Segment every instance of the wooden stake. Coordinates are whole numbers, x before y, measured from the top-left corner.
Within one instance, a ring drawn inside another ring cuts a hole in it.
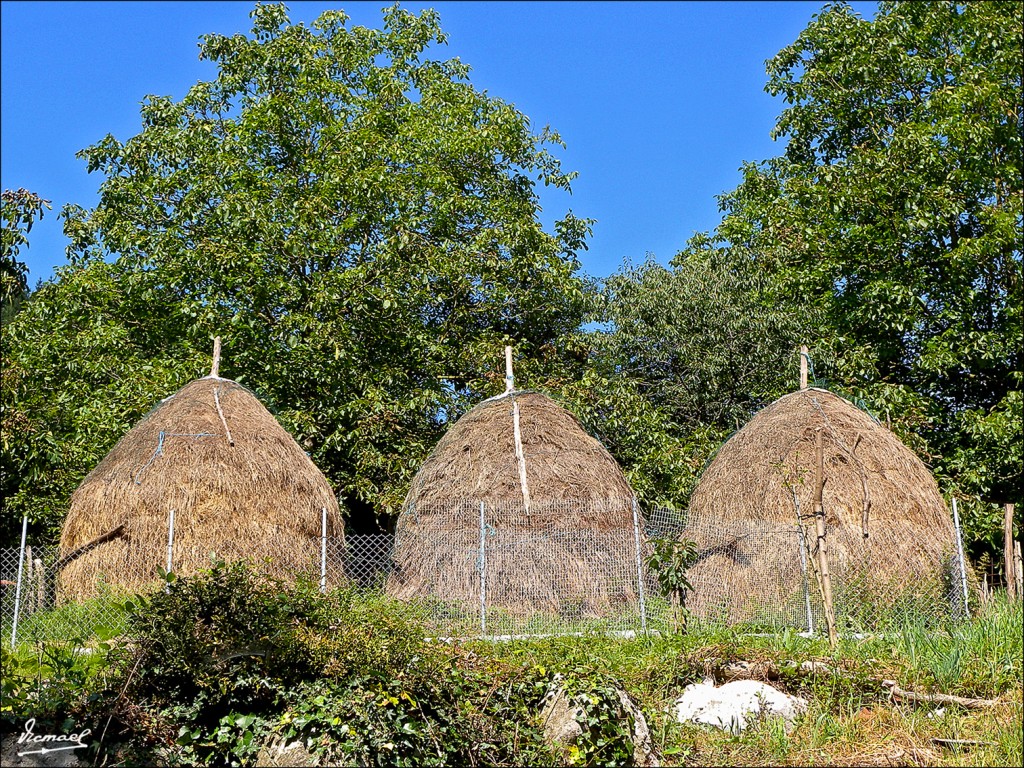
[[[505,346],[504,350],[505,354],[505,364],[506,374],[505,378],[506,386],[506,393],[514,390],[514,380],[512,364],[512,346]]]
[[[820,585],[830,645],[834,648],[838,643],[830,573],[826,549],[825,519],[823,505],[824,464],[823,432],[820,426],[816,432],[815,445],[815,455],[814,517],[816,526],[818,570],[820,574]]]
[[[122,524],[109,531],[91,540],[58,560],[53,567],[54,573],[60,570],[66,565],[85,553],[99,545],[120,536],[124,533],[124,525]]]
[[[1005,574],[1007,594],[1010,599],[1017,599],[1020,593],[1019,586],[1016,581],[1016,568],[1014,562],[1013,524],[1014,504],[1008,502],[1004,507],[1004,542]]]
[[[513,422],[515,453],[517,461],[525,514],[529,520],[530,514],[530,494],[527,480],[525,455],[523,450],[520,423],[520,412],[519,405],[513,395]]]
[[[520,411],[519,406],[513,395],[512,402],[513,427],[515,452],[517,461],[525,513],[528,519],[530,515],[530,495],[527,481],[525,456],[523,451],[520,424]],[[512,393],[514,389],[514,378],[512,364],[512,346],[505,346],[506,393]]]
[[[219,378],[219,367],[221,351],[221,340],[219,336],[214,338],[214,347],[212,364],[211,368],[210,377],[215,378]]]
[[[214,390],[214,394],[215,406],[223,426],[225,436],[230,446],[234,446],[234,442],[227,424],[219,399],[219,385],[217,385]]]
[[[808,348],[806,345],[802,345],[800,349],[800,389],[805,391],[808,387]]]
[[[46,580],[42,560],[37,557],[34,562],[36,577],[36,604],[39,610],[45,607],[45,584]]]
[[[882,686],[890,690],[892,696],[905,701],[927,703],[952,704],[968,709],[988,709],[997,706],[1000,701],[993,699],[967,698],[941,693],[923,693],[902,689],[894,680],[882,680]]]

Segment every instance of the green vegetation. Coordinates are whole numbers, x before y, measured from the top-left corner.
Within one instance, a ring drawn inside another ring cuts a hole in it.
[[[250,36],[205,35],[200,55],[217,65],[216,78],[195,84],[180,101],[152,95],[142,106],[142,131],[125,141],[109,136],[79,154],[101,178],[96,208],[65,207],[61,214],[71,243],[69,265],[25,300],[24,265],[16,258],[47,201],[27,191],[4,192],[4,293],[0,539],[12,542],[20,515],[29,513],[36,538],[58,531],[72,490],[124,432],[157,401],[207,369],[211,335],[225,337],[224,373],[254,389],[329,478],[360,527],[395,515],[413,473],[453,417],[501,388],[500,348],[515,344],[519,384],[552,393],[574,411],[620,462],[642,501],[684,507],[700,471],[724,439],[764,404],[794,387],[798,343],[810,343],[816,380],[868,406],[922,456],[960,505],[973,557],[997,550],[1001,503],[1024,505],[1021,331],[1022,19],[1019,3],[881,3],[874,21],[864,21],[842,2],[822,9],[796,41],[768,62],[768,91],[785,101],[774,134],[788,141],[782,156],[744,167],[744,182],[720,199],[724,219],[714,232],[696,236],[668,265],[627,266],[602,285],[579,272],[591,222],[568,213],[547,233],[539,223],[537,183],[568,188],[574,175],[559,166],[557,133],[532,130],[528,118],[508,103],[474,88],[464,63],[424,57],[446,40],[436,13],[386,9],[382,29],[351,27],[342,11],[328,12],[309,27],[289,23],[284,5],[257,4]]]
[[[360,524],[395,515],[412,474],[454,417],[503,386],[496,365],[503,344],[516,345],[518,383],[550,392],[570,407],[623,465],[641,500],[682,509],[707,457],[758,408],[795,385],[795,346],[809,342],[817,380],[866,405],[921,455],[960,504],[972,555],[982,561],[996,550],[1004,501],[1024,512],[1022,196],[1022,6],[1018,3],[883,3],[869,22],[841,3],[825,6],[796,41],[768,62],[768,91],[786,101],[774,133],[788,142],[781,156],[744,167],[743,183],[720,199],[724,219],[714,232],[695,237],[669,264],[628,267],[601,286],[579,272],[591,222],[568,213],[547,233],[540,225],[536,184],[571,185],[553,152],[562,139],[469,82],[467,65],[425,56],[445,39],[436,13],[386,9],[382,30],[349,27],[344,13],[330,10],[310,27],[290,24],[282,4],[256,5],[251,36],[204,36],[200,52],[218,71],[178,100],[148,97],[139,134],[123,141],[109,136],[79,154],[101,180],[96,208],[64,207],[71,262],[30,296],[19,254],[47,201],[23,190],[3,193],[0,479],[0,543],[10,544],[25,513],[37,538],[59,530],[71,492],[121,435],[158,400],[207,370],[211,335],[225,337],[224,374],[254,389],[324,472]],[[633,759],[620,689],[642,708],[665,764],[1022,764],[1022,605],[997,601],[966,622],[946,625],[932,617],[890,622],[882,634],[829,647],[791,632],[763,637],[706,627],[634,640],[566,637],[504,643],[430,644],[415,608],[358,590],[320,595],[311,584],[288,586],[224,564],[141,599],[104,599],[27,619],[20,647],[2,650],[4,725],[18,727],[30,716],[52,728],[93,730],[93,758],[121,764],[251,764],[268,744],[296,742],[322,762],[377,764],[624,764]],[[673,722],[667,708],[684,687],[741,659],[778,669],[778,686],[808,698],[811,708],[791,734],[771,723],[736,737]],[[572,747],[546,744],[537,715],[546,696],[560,686],[578,709],[582,739]],[[914,691],[995,699],[991,709],[899,703],[883,679]],[[68,613],[90,621],[95,636],[80,642],[29,644]],[[665,589],[683,603],[687,550],[659,552]],[[825,662],[825,672],[804,672],[790,662]],[[950,750],[933,738],[972,742]]]
[[[0,195],[0,314],[5,324],[12,318],[28,295],[27,265],[18,258],[22,247],[29,247],[28,235],[35,221],[42,219],[45,210],[50,210],[50,202],[25,189],[5,190]]]
[[[714,236],[732,263],[766,276],[769,303],[801,315],[818,372],[849,394],[862,399],[931,465],[948,491],[959,496],[968,536],[978,551],[986,540],[996,544],[1001,503],[1024,501],[1024,412],[1022,402],[1024,331],[1021,236],[1024,165],[1023,13],[1018,3],[881,3],[874,21],[864,21],[843,3],[826,7],[796,40],[768,62],[768,91],[786,102],[772,135],[787,142],[784,155],[744,167],[744,183],[720,200],[725,215]]]
[[[42,641],[60,638],[70,640],[69,631],[77,638],[98,638],[105,639],[123,633],[127,627],[129,614],[134,608],[135,599],[119,591],[105,590],[101,596],[78,603],[70,602],[48,610],[22,611],[19,621],[17,636],[20,641]],[[9,623],[14,615],[13,611],[3,616],[4,637],[9,641],[11,630]]]
[[[627,765],[633,760],[630,719],[617,694],[623,690],[642,710],[664,764],[791,764],[856,762],[918,749],[930,764],[1014,764],[1020,760],[1024,615],[1020,604],[997,601],[973,620],[938,628],[909,620],[878,636],[843,640],[833,652],[824,638],[805,638],[793,631],[759,637],[740,627],[624,640],[600,635],[494,643],[479,640],[455,644],[430,642],[409,606],[372,593],[344,590],[322,595],[310,584],[286,585],[258,575],[245,566],[218,564],[201,576],[171,581],[169,589],[133,602],[128,634],[102,642],[31,645],[3,650],[3,717],[9,727],[19,727],[27,717],[68,730],[94,729],[93,758],[128,763],[247,765],[269,744],[295,743],[322,761],[375,765],[464,764],[532,764]],[[739,661],[779,670],[774,685],[810,700],[810,710],[790,734],[770,722],[739,737],[674,722],[668,708],[684,687]],[[573,745],[547,744],[539,717],[544,696],[560,687],[576,706],[582,737]],[[894,680],[905,690],[998,700],[992,709],[975,711],[953,705],[894,703],[883,680]],[[985,742],[954,752],[935,745],[931,738]],[[825,663],[829,669],[809,674],[787,661]]]

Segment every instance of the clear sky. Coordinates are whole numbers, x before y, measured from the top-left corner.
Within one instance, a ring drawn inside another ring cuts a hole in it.
[[[565,169],[579,171],[572,194],[541,188],[543,219],[548,226],[570,207],[577,216],[597,219],[589,251],[581,256],[586,273],[607,277],[627,259],[642,261],[647,253],[666,263],[694,232],[713,229],[719,218],[715,196],[736,187],[742,162],[765,159],[782,151],[768,136],[783,103],[766,95],[764,61],[796,39],[823,3],[782,2],[404,2],[409,10],[436,7],[450,42],[435,55],[458,58],[470,65],[473,85],[518,106],[538,130],[548,124],[562,135],[568,149],[557,151]],[[64,263],[65,242],[56,213],[66,203],[94,206],[101,177],[89,174],[75,153],[110,133],[122,141],[140,131],[139,104],[148,93],[181,98],[192,84],[214,78],[214,65],[198,61],[198,39],[201,34],[249,32],[252,2],[34,2],[6,0],[0,6],[1,187],[26,188],[52,201],[54,210],[32,229],[29,249],[21,254],[30,267],[30,283],[51,277],[53,267]],[[310,23],[324,10],[342,7],[352,18],[351,24],[380,27],[382,2],[288,2],[291,21]],[[875,2],[854,2],[856,11],[872,18]]]

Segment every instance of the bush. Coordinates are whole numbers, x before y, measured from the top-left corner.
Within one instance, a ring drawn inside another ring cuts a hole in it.
[[[110,687],[111,707],[120,713],[121,731],[128,741],[156,743],[167,733],[177,734],[171,752],[153,757],[198,764],[251,764],[261,747],[272,739],[299,740],[325,760],[368,764],[533,763],[546,754],[530,716],[544,691],[537,681],[502,662],[478,663],[457,648],[426,642],[414,608],[376,593],[345,589],[322,595],[312,583],[287,584],[254,572],[247,564],[217,564],[205,574],[168,581],[168,589],[143,600],[130,620],[129,642],[117,653],[118,678]],[[134,732],[141,708],[158,713],[158,724],[147,723],[145,735]],[[506,722],[523,723],[510,733]]]

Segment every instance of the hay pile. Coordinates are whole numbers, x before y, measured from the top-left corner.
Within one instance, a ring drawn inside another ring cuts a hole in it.
[[[617,463],[598,441],[588,435],[574,416],[541,393],[515,391],[480,403],[451,427],[415,476],[396,529],[395,570],[388,582],[388,592],[403,599],[432,596],[476,607],[480,599],[481,502],[485,505],[486,603],[520,616],[540,612],[574,616],[600,616],[635,599],[636,573],[632,504],[633,492]],[[522,451],[530,503],[525,503],[514,437],[513,406],[519,407]]]
[[[847,401],[825,390],[813,388],[787,394],[761,411],[723,446],[702,476],[690,502],[688,529],[696,531],[698,548],[709,554],[690,570],[691,582],[722,585],[718,595],[696,589],[688,605],[699,614],[722,608],[722,594],[732,620],[749,618],[758,606],[781,607],[804,589],[797,534],[797,506],[805,517],[814,513],[815,432],[821,427],[824,440],[824,479],[823,499],[830,566],[839,591],[854,578],[861,581],[857,588],[884,601],[901,590],[940,579],[938,571],[955,549],[955,531],[937,484],[923,463],[894,434]],[[815,525],[809,516],[802,521],[813,547]],[[811,595],[817,590],[811,573]]]
[[[79,553],[59,569],[58,599],[87,599],[96,593],[98,580],[123,588],[136,589],[156,579],[158,566],[166,566],[169,512],[175,510],[173,571],[183,576],[209,566],[212,552],[225,560],[247,558],[265,562],[268,573],[286,576],[318,566],[322,507],[328,510],[328,536],[343,536],[338,504],[326,479],[299,446],[249,390],[228,379],[211,376],[193,381],[159,404],[117,443],[74,493],[59,543],[62,560]],[[81,552],[82,547],[113,532],[113,536]]]

